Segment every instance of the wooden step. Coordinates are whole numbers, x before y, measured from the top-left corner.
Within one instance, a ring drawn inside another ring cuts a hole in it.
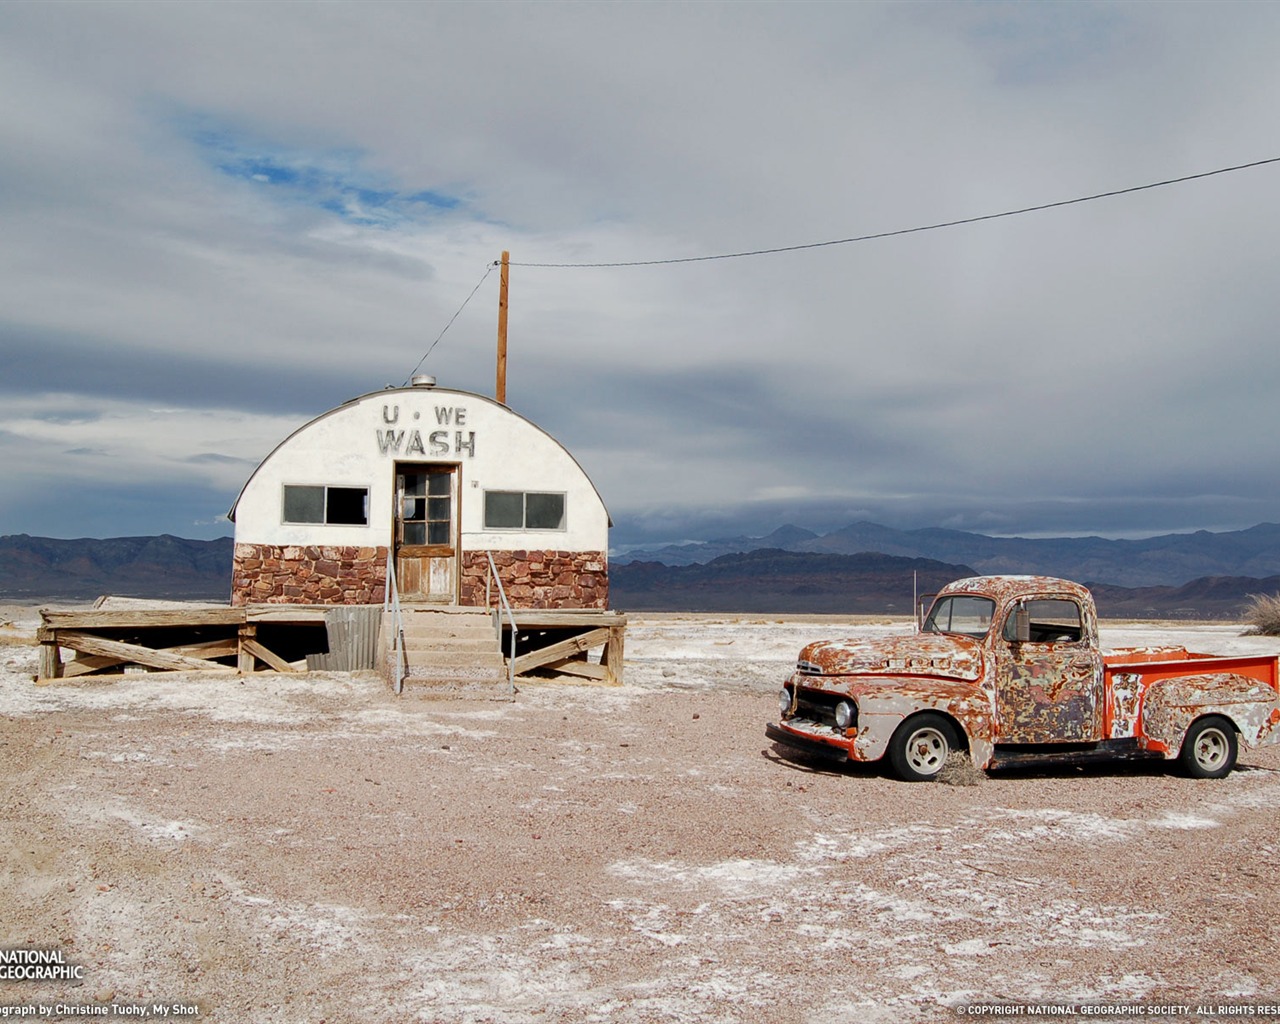
[[[505,668],[505,658],[492,646],[488,651],[482,652],[457,651],[450,649],[422,649],[406,648],[406,659],[412,673],[417,667],[462,668],[477,666],[484,668]]]
[[[402,608],[402,631],[407,672],[404,682],[404,692],[422,696],[449,696],[479,691],[505,697],[508,680],[505,659],[498,646],[498,640],[490,614],[482,609],[428,606]]]

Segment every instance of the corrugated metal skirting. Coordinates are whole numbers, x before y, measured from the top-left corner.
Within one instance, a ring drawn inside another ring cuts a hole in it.
[[[320,671],[352,671],[375,668],[377,642],[383,607],[379,605],[336,606],[325,611],[325,620],[329,651],[325,654],[306,655],[308,669]]]

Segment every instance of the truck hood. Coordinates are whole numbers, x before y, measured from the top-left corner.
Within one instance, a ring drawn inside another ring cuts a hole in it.
[[[800,653],[797,667],[801,674],[819,676],[905,676],[924,676],[975,682],[982,675],[982,648],[977,640],[953,634],[922,633],[917,635],[869,640],[851,639],[814,642],[804,647]]]

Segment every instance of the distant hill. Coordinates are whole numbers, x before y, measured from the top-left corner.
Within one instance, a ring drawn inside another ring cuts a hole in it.
[[[935,592],[954,579],[981,574],[971,566],[883,554],[831,555],[768,549],[720,556],[703,565],[667,566],[652,561],[610,566],[611,606],[622,611],[669,611],[753,613],[911,614],[913,589],[922,595]],[[1220,576],[1197,579],[1181,586],[1130,588],[1089,582],[1101,616],[1111,618],[1213,619],[1239,621],[1251,595],[1280,592],[1280,575],[1265,578]]]
[[[762,538],[739,537],[633,551],[613,561],[659,561],[671,566],[707,563],[718,556],[774,547],[789,551],[848,555],[868,552],[968,565],[981,574],[1018,573],[1042,574],[1129,587],[1180,586],[1200,577],[1219,576],[1267,577],[1280,574],[1280,524],[1261,524],[1242,531],[1164,535],[1140,540],[1109,540],[1097,537],[1032,539],[1000,538],[946,529],[897,530],[862,521],[821,536],[793,527],[783,527]]]
[[[650,610],[773,613],[838,613],[911,615],[913,605],[913,579],[921,593],[933,592],[957,578],[976,575],[971,568],[924,559],[907,559],[879,554],[819,555],[764,548],[746,553],[719,556],[705,565],[668,566],[655,562],[610,566],[611,606],[620,610]]]
[[[234,542],[231,537],[208,541],[191,540],[170,536],[62,540],[18,535],[0,536],[0,599],[14,601],[89,600],[104,594],[163,599],[229,601]]]
[[[1280,575],[1263,578],[1247,577],[1206,577],[1194,580],[1180,587],[1121,588],[1105,584],[1089,584],[1102,617],[1120,618],[1207,619],[1239,621],[1252,596],[1280,594]]]

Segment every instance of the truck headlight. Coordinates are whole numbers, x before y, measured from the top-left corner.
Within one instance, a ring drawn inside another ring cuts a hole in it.
[[[855,715],[855,710],[853,705],[847,701],[840,701],[835,707],[834,712],[836,724],[841,729],[846,729],[853,723]]]
[[[789,689],[783,688],[780,692],[778,697],[780,713],[784,715],[790,713],[792,702],[792,696]]]

